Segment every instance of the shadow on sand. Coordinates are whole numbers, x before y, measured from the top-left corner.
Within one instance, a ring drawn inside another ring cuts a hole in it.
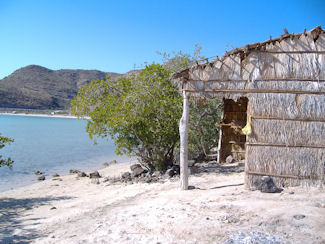
[[[244,162],[236,162],[238,163],[230,164],[222,164],[212,163],[214,164],[208,163],[201,163],[194,166],[198,167],[198,172],[199,173],[195,174],[199,176],[205,173],[212,174],[220,174],[227,175],[235,173],[240,173],[244,172]],[[240,183],[238,184],[233,184],[218,186],[210,188],[209,189],[218,189],[222,188],[231,187],[243,186],[244,184],[245,183]],[[208,190],[208,189],[200,188],[193,186],[189,186],[189,190],[197,189],[202,190]]]
[[[26,224],[23,222],[33,222],[33,225],[38,225],[40,219],[34,218],[28,218],[28,210],[39,207],[45,205],[50,205],[53,201],[57,201],[61,200],[70,199],[70,197],[46,197],[42,198],[26,198],[22,199],[10,198],[0,198],[0,243],[30,243],[34,239],[40,237],[35,228],[26,228]],[[24,217],[24,219],[21,218]]]
[[[201,164],[199,167],[199,173],[209,173],[226,174],[239,173],[244,172],[244,163],[242,162],[238,162],[240,163],[230,164]]]
[[[211,189],[217,189],[229,187],[242,186],[245,184],[243,183],[239,183],[241,184],[233,184],[218,186],[210,188]]]

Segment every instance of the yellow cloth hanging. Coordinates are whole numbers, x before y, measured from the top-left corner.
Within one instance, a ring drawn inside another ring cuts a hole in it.
[[[249,115],[248,119],[248,123],[246,125],[242,130],[242,132],[244,135],[248,135],[248,136],[252,134],[251,121],[251,115]]]

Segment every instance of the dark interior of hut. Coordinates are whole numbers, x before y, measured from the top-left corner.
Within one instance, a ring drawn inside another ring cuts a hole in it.
[[[221,122],[215,125],[220,126],[220,135],[219,144],[220,142],[219,151],[219,157],[218,161],[221,163],[225,162],[227,157],[231,155],[236,161],[245,160],[245,149],[246,135],[243,134],[241,130],[244,128],[247,122],[247,110],[248,98],[242,96],[237,102],[231,99],[223,99],[224,107],[223,118]]]

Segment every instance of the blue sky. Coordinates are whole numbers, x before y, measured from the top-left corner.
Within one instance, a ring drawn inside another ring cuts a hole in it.
[[[136,0],[132,1],[66,0],[0,0],[0,79],[8,75],[17,69],[30,64],[36,64],[52,69],[96,69],[104,71],[124,73],[146,62],[160,62],[160,57],[156,51],[166,52],[181,51],[188,53],[192,53],[197,42],[202,46],[202,55],[208,57],[217,55],[222,56],[225,50],[255,42],[263,41],[283,34],[283,28],[287,28],[289,32],[299,33],[320,25],[325,29],[325,1],[319,0],[244,1],[190,0]]]

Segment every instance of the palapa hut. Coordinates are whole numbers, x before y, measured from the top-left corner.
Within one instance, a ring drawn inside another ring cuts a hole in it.
[[[231,155],[236,159],[245,159],[245,185],[251,187],[255,179],[264,175],[271,176],[278,186],[311,185],[322,186],[325,182],[325,37],[325,31],[319,26],[310,31],[299,34],[289,34],[285,29],[286,33],[278,38],[237,48],[223,56],[212,61],[199,62],[174,74],[174,78],[179,78],[179,85],[183,95],[183,114],[180,125],[181,141],[181,189],[188,189],[187,152],[188,99],[222,98],[224,103],[223,121],[216,125],[221,127],[218,162],[223,162],[227,156]],[[241,129],[246,125],[244,133]]]

